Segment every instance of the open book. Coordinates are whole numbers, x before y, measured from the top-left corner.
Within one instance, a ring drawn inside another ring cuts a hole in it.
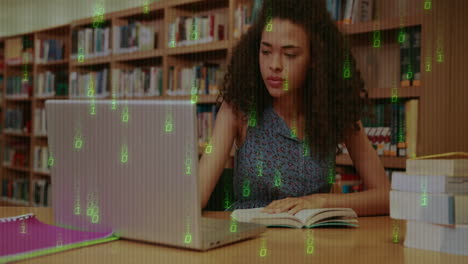
[[[357,223],[357,219],[353,219],[358,215],[350,208],[331,208],[309,209],[304,209],[298,212],[294,216],[286,212],[273,214],[262,212],[263,207],[258,208],[233,210],[231,217],[240,222],[249,222],[263,224],[269,226],[301,228],[311,228],[321,226],[328,226],[332,225],[337,226],[349,226],[358,227]]]

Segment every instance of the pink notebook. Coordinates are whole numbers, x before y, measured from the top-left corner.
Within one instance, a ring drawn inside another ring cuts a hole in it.
[[[64,228],[46,224],[41,222],[32,214],[27,214],[19,216],[7,218],[0,218],[0,263],[44,255],[66,250],[105,242],[118,239],[111,231],[107,232],[88,232]]]

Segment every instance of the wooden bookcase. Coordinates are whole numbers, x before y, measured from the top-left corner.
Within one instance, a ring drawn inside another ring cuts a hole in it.
[[[398,101],[402,101],[414,98],[420,100],[426,84],[425,79],[424,62],[422,59],[420,64],[421,74],[421,85],[402,87],[400,84],[400,45],[398,41],[398,35],[401,30],[405,30],[411,27],[421,27],[421,34],[423,38],[421,41],[421,58],[424,58],[424,48],[427,43],[424,38],[428,33],[428,29],[424,24],[424,17],[428,13],[424,13],[424,1],[392,1],[374,0],[374,12],[372,21],[349,25],[343,24],[338,25],[339,29],[347,38],[351,46],[351,50],[357,62],[358,67],[365,82],[365,87],[371,100],[376,100],[381,103],[391,103],[392,94],[397,93]],[[406,157],[397,157],[381,156],[380,159],[383,165],[387,169],[399,169],[404,170],[406,167]],[[336,162],[336,166],[353,166],[353,163],[349,155],[345,154],[337,155]],[[376,34],[380,36],[380,46],[375,47],[373,41]],[[369,63],[369,58],[371,58],[373,63]],[[419,157],[420,152],[416,151]]]
[[[5,75],[5,56],[4,58],[5,53],[5,40],[4,38],[0,38],[0,58],[3,58],[0,62],[2,65],[0,68],[0,76],[2,77],[2,81],[0,81],[0,113],[1,117],[0,118],[2,118],[4,114],[4,106],[3,108],[4,100],[4,92],[6,84]],[[4,134],[0,133],[0,159],[3,163],[3,135]],[[0,176],[4,176],[4,171],[3,166],[0,166]],[[4,123],[3,122],[0,124],[0,128],[3,130]],[[4,202],[0,200],[0,206],[4,205],[5,203]],[[2,177],[0,177],[1,181]]]
[[[417,87],[397,87],[399,98],[418,98],[419,106],[417,156],[443,152],[468,150],[468,137],[455,139],[455,135],[461,133],[452,130],[468,131],[468,120],[462,122],[457,116],[448,114],[446,109],[440,110],[434,107],[441,100],[441,106],[468,116],[468,108],[463,107],[468,94],[462,87],[468,77],[462,74],[462,59],[468,59],[460,44],[454,44],[455,37],[450,35],[448,30],[456,25],[450,13],[455,13],[457,18],[466,20],[466,16],[453,5],[440,0],[432,0],[432,8],[428,10],[424,9],[425,0],[403,1],[375,0],[374,21],[349,25],[339,25],[340,30],[347,36],[353,48],[368,47],[369,51],[375,52],[381,63],[387,62],[386,68],[392,72],[399,72],[399,62],[394,56],[400,51],[394,36],[401,27],[421,26],[422,45],[421,64],[425,62],[428,57],[433,69],[427,73],[421,65],[421,86]],[[73,30],[92,26],[94,18],[81,19],[62,26],[31,32],[35,39],[48,38],[59,38],[65,40],[65,60],[44,64],[32,63],[30,69],[34,75],[44,71],[60,68],[68,69],[68,74],[74,71],[83,72],[108,67],[108,92],[112,81],[112,69],[130,69],[141,65],[163,67],[163,95],[146,98],[164,100],[177,98],[190,100],[190,96],[171,96],[167,95],[168,83],[168,71],[170,66],[189,66],[201,61],[224,62],[228,61],[237,42],[233,35],[234,11],[239,3],[253,2],[253,0],[164,0],[150,4],[148,13],[143,6],[110,13],[104,15],[105,25],[110,27],[110,47],[112,51],[112,27],[126,24],[130,20],[139,20],[156,25],[158,32],[157,45],[155,49],[127,54],[113,54],[103,57],[87,58],[82,62],[70,58]],[[168,26],[177,16],[206,14],[214,12],[222,12],[228,16],[228,34],[225,40],[180,47],[168,47]],[[51,179],[47,173],[33,171],[33,146],[47,146],[47,138],[30,134],[16,134],[2,132],[2,151],[5,143],[13,138],[25,141],[29,147],[29,166],[20,168],[16,167],[1,166],[1,179],[11,177],[24,177],[30,180],[39,179]],[[37,98],[33,95],[26,99],[4,99],[2,103],[2,124],[5,123],[5,109],[9,106],[28,108],[27,114],[32,119],[36,108],[44,107],[44,99]],[[390,100],[394,86],[366,83],[370,98],[380,100]],[[382,157],[381,161],[386,168],[404,169],[406,158],[390,157]],[[383,40],[381,48],[372,50],[372,33],[377,30],[382,33]],[[6,83],[7,76],[18,73],[23,65],[6,65],[3,75]],[[216,104],[216,95],[200,95],[197,104]],[[337,166],[351,166],[352,162],[349,156],[341,155],[336,158]],[[438,62],[435,57],[443,43],[446,61]],[[460,76],[454,79],[450,74],[451,69],[455,69]],[[451,86],[451,92],[447,93],[439,86]],[[440,122],[445,125],[434,129],[434,122]],[[32,205],[32,184],[30,184],[30,198],[29,205]],[[226,166],[232,167],[232,157]],[[0,204],[18,205],[0,201]],[[457,51],[464,54],[456,58]],[[463,27],[459,27],[457,32],[461,33]],[[399,79],[397,74],[395,81],[398,85]],[[0,38],[0,53],[3,45]],[[5,90],[5,85],[0,85],[0,89]],[[9,39],[19,36],[11,36],[3,39]],[[447,58],[453,59],[448,65]],[[70,98],[66,96],[53,98]],[[468,39],[464,39],[464,43],[468,43]],[[466,96],[459,97],[459,93]],[[200,146],[199,151],[204,151]]]
[[[31,97],[27,96],[23,98],[13,98],[7,95],[6,91],[8,78],[16,76],[22,79],[26,77],[34,79],[34,62],[29,59],[16,62],[9,63],[5,56],[5,65],[3,74],[4,80],[4,86],[2,90],[2,114],[1,118],[2,126],[2,136],[1,147],[2,151],[1,156],[2,164],[1,162],[2,170],[1,179],[12,179],[23,180],[31,182],[31,171],[30,167],[31,163],[30,157],[31,137],[30,131],[24,131],[20,132],[16,131],[5,131],[5,123],[6,113],[8,109],[21,109],[23,112],[23,123],[26,125],[31,119]],[[22,152],[24,164],[22,165],[4,164],[5,147],[17,143],[24,144]],[[20,39],[24,37],[34,38],[34,33],[28,33],[5,38],[5,50],[9,49],[11,44],[7,42],[10,39]],[[29,205],[31,201],[31,195],[29,201],[23,201],[19,202],[11,201],[0,201],[0,203],[5,204],[18,206],[19,205]],[[29,185],[29,195],[32,192],[31,185]]]

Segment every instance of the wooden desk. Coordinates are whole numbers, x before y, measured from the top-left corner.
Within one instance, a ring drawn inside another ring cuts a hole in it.
[[[468,257],[459,256],[407,248],[403,248],[405,226],[403,221],[398,221],[385,217],[363,217],[359,218],[360,227],[355,229],[345,228],[298,229],[280,228],[270,228],[260,236],[252,239],[218,248],[205,252],[200,252],[147,243],[124,240],[120,240],[98,245],[63,252],[51,255],[29,259],[18,263],[118,263],[181,263],[185,264],[194,263],[199,264],[211,263],[215,264],[222,263],[293,263],[343,263],[350,264],[354,263],[365,264],[404,263],[408,264],[419,263],[429,264],[436,263],[464,264],[468,263]],[[48,208],[0,207],[0,217],[13,216],[32,212],[42,221],[49,224],[53,224],[52,210]],[[208,217],[229,219],[229,212],[203,212],[204,216]],[[393,224],[400,224],[400,243],[393,243]],[[307,255],[307,240],[309,236],[313,236],[313,253]],[[266,248],[266,256],[259,256],[263,244]]]

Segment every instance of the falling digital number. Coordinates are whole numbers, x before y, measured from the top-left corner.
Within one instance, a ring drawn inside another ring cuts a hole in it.
[[[205,153],[207,154],[210,154],[212,151],[212,147],[211,142],[210,145],[209,143],[205,149]]]
[[[192,239],[192,238],[191,234],[186,234],[185,236],[184,243],[189,244],[191,243]]]
[[[230,226],[230,232],[233,233],[237,232],[237,224],[234,222],[232,222]]]
[[[75,145],[74,143],[75,149],[81,149],[83,144],[83,142],[81,138],[76,138],[75,141]]]

